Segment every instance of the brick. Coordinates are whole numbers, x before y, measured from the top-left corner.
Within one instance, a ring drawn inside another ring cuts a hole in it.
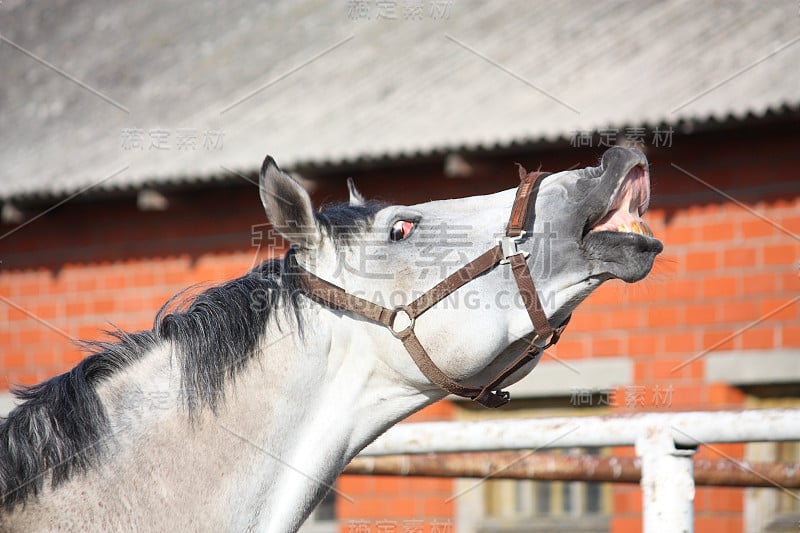
[[[52,351],[48,350],[41,350],[33,354],[33,362],[34,366],[39,367],[48,367],[57,364],[57,362]]]
[[[706,304],[702,305],[690,305],[685,308],[685,319],[687,324],[694,325],[704,325],[715,324],[719,319],[717,311],[718,307],[715,305]]]
[[[427,503],[427,499],[420,499],[407,497],[405,498],[392,498],[388,509],[384,513],[383,518],[389,517],[394,518],[412,518],[417,519],[422,516],[420,512],[422,509],[423,505]]]
[[[800,301],[794,301],[792,304],[792,298],[771,299],[764,299],[759,302],[759,310],[762,317],[769,316],[769,321],[778,320],[792,320],[798,317],[798,313],[800,309]]]
[[[33,311],[38,317],[48,320],[52,320],[58,316],[58,306],[54,303],[47,302],[49,303],[38,304]]]
[[[591,356],[617,356],[622,355],[622,342],[617,336],[605,337],[596,336],[592,339],[591,352]]]
[[[700,298],[700,284],[698,281],[690,279],[674,279],[665,284],[662,293],[662,299],[683,301],[690,300],[694,300]]]
[[[92,309],[95,313],[100,314],[107,314],[111,313],[115,311],[116,303],[113,299],[106,298],[102,298],[94,301],[92,305]]]
[[[17,373],[10,375],[8,381],[13,384],[26,386],[33,385],[42,381],[39,375],[33,373],[27,372],[17,372]]]
[[[447,498],[427,498],[423,500],[423,516],[432,517],[449,518],[455,516],[455,506],[453,500],[447,501]],[[415,516],[411,513],[410,517],[415,518]]]
[[[627,331],[641,327],[644,323],[646,319],[646,311],[637,309],[619,309],[607,314],[610,322],[608,327]]]
[[[132,281],[133,286],[140,287],[145,287],[154,285],[156,280],[156,275],[150,268],[146,267],[141,267],[143,268],[138,268],[134,271]]]
[[[4,366],[8,369],[17,369],[25,367],[28,365],[27,358],[19,347],[15,347],[17,348],[6,352],[3,361]]]
[[[129,281],[129,273],[122,271],[118,272],[110,273],[104,276],[101,282],[101,286],[105,289],[111,291],[115,291],[127,288],[131,285]]]
[[[703,357],[699,358],[691,361],[687,366],[689,370],[689,378],[696,380],[703,380],[706,374],[705,368],[705,361]]]
[[[796,234],[800,234],[800,216],[794,215],[789,215],[781,218],[781,225],[786,229]]]
[[[781,332],[782,346],[787,347],[800,347],[800,326],[790,325],[783,325]]]
[[[632,355],[653,355],[658,352],[659,342],[657,336],[650,334],[637,334],[628,336],[628,352]]]
[[[775,331],[771,328],[761,327],[747,330],[741,334],[741,344],[743,349],[766,349],[773,348],[775,344]]]
[[[68,301],[65,305],[65,313],[67,317],[77,317],[86,314],[88,307],[84,301]]]
[[[346,475],[341,475],[337,481],[337,487],[341,492],[352,496],[357,499],[358,495],[365,494],[372,494],[376,491],[375,482],[378,476]]]
[[[705,251],[701,252],[690,252],[686,254],[684,264],[685,271],[693,272],[702,272],[715,270],[719,268],[719,255],[717,252],[709,251]]]
[[[78,338],[86,340],[91,340],[99,338],[101,335],[100,329],[95,326],[79,326],[77,334]]]
[[[584,358],[589,356],[590,350],[586,340],[572,339],[567,335],[563,338],[562,338],[556,346],[555,354],[561,358]],[[547,356],[545,353],[545,359]]]
[[[647,312],[647,323],[649,327],[673,327],[684,323],[682,309],[674,306],[659,306],[657,307],[651,307]]]
[[[415,493],[441,496],[446,499],[450,497],[453,493],[454,483],[453,479],[447,478],[410,478],[411,483],[411,488]]]
[[[742,533],[744,527],[742,518],[738,516],[733,516],[729,517],[723,516],[696,516],[694,523],[695,531],[702,532],[711,532]]]
[[[624,286],[625,294],[625,298],[617,305],[624,308],[631,304],[643,303],[645,304],[659,301],[658,295],[660,291],[658,284],[654,279],[648,278],[636,284]],[[657,273],[657,268],[663,264],[658,257],[653,271]]]
[[[36,296],[42,294],[43,294],[43,283],[37,278],[26,277],[22,279],[18,284],[17,289],[14,295],[16,297]]]
[[[721,308],[721,322],[726,323],[732,323],[751,322],[756,320],[761,317],[757,300],[738,300],[725,303]]]
[[[714,383],[709,385],[709,402],[712,404],[723,406],[739,405],[744,403],[746,399],[746,395],[738,388],[722,383]]]
[[[25,313],[16,307],[11,306],[7,306],[6,310],[9,322],[21,321],[20,322],[31,320],[31,318]],[[0,305],[6,305],[5,302],[0,302]]]
[[[642,495],[641,490],[629,491],[614,490],[613,497],[613,514],[638,514],[642,512]]]
[[[574,314],[569,326],[570,332],[592,332],[600,330],[603,331],[609,329],[608,319],[611,318],[609,313],[595,312],[589,312],[582,310],[579,312]]]
[[[410,422],[451,420],[453,418],[455,411],[455,407],[453,403],[448,401],[442,401],[430,405],[408,417],[406,420]]]
[[[731,330],[711,331],[705,330],[702,334],[702,349],[705,350],[719,351],[732,350],[735,348],[735,342],[736,338],[735,331]]]
[[[668,407],[679,409],[688,408],[696,409],[705,405],[707,396],[705,387],[697,386],[691,386],[673,385],[672,390],[671,404]]]
[[[652,362],[648,360],[642,361],[634,361],[634,382],[639,383],[652,380],[653,368]]]
[[[765,265],[795,265],[800,257],[800,247],[796,244],[784,244],[782,245],[775,245],[765,246],[763,250],[763,261]]]
[[[700,225],[700,238],[704,241],[725,241],[732,240],[735,235],[735,226],[729,222],[725,222],[721,223],[711,223]]]
[[[611,533],[641,533],[643,530],[643,523],[641,517],[628,517],[612,516],[610,520],[610,527],[609,529]]]
[[[660,359],[653,362],[653,374],[654,380],[673,380],[684,376],[684,374],[689,374],[689,365],[683,366],[686,360],[682,359]]]
[[[94,276],[81,276],[72,284],[76,292],[92,292],[96,290],[98,285],[97,280]]]
[[[179,270],[177,269],[173,270],[171,269],[164,272],[164,283],[168,285],[176,285],[181,286],[188,285],[188,269],[184,268]]]
[[[43,335],[42,329],[46,326],[40,325],[38,322],[30,328],[22,329],[18,334],[19,341],[23,346],[27,346],[39,343],[42,341]]]
[[[707,447],[708,457],[716,459],[720,459],[726,456],[732,457],[736,459],[743,459],[746,448],[746,443],[717,443]],[[718,489],[708,489],[711,490],[720,490]]]
[[[793,293],[800,293],[800,265],[798,268],[784,273],[781,277],[781,282],[782,292],[785,294],[792,292]]]
[[[697,228],[694,226],[687,226],[671,224],[667,226],[663,236],[664,245],[673,245],[692,244],[697,242]]]
[[[376,494],[394,493],[402,495],[409,492],[410,486],[410,479],[398,476],[375,476],[375,484],[374,493]]]
[[[742,294],[747,295],[753,294],[758,295],[775,293],[777,289],[777,279],[775,275],[771,273],[759,274],[747,275],[743,277],[741,286],[742,288]]]
[[[731,296],[735,296],[739,293],[738,286],[738,277],[732,276],[723,276],[717,277],[711,276],[703,279],[703,296],[706,298],[710,298]]]
[[[760,219],[755,218],[753,219],[748,219],[741,222],[741,231],[742,237],[746,239],[753,238],[771,236],[777,233],[777,229],[772,224]]]
[[[612,284],[605,284],[593,292],[587,299],[585,304],[600,306],[605,306],[609,304],[615,305],[620,303],[622,301],[622,297],[620,287]]]
[[[752,247],[746,248],[736,248],[728,249],[723,251],[723,266],[728,268],[735,267],[751,267],[757,265],[757,249]]]
[[[697,338],[697,334],[693,332],[686,333],[676,333],[666,336],[663,343],[663,351],[670,353],[694,353],[699,347],[699,341]]]

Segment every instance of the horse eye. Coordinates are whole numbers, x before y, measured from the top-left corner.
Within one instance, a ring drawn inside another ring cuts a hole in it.
[[[413,222],[403,220],[399,220],[393,224],[390,230],[390,240],[395,241],[399,241],[405,239],[410,234],[416,224]]]

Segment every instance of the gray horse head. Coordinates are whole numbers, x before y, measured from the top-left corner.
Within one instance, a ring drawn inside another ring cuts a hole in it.
[[[515,189],[484,196],[432,202],[410,206],[370,206],[350,184],[351,207],[369,214],[348,230],[325,223],[327,215],[315,213],[307,193],[268,157],[262,170],[261,194],[265,209],[276,230],[293,243],[298,263],[306,269],[364,299],[392,308],[407,304],[447,276],[494,245],[504,233],[515,196]],[[531,220],[519,248],[529,254],[528,263],[543,306],[553,327],[561,324],[587,295],[604,281],[617,278],[630,283],[645,278],[662,246],[641,218],[649,204],[649,175],[646,157],[637,150],[616,147],[606,151],[599,166],[550,174],[541,181]],[[415,329],[438,366],[453,378],[479,382],[488,370],[502,364],[504,351],[512,344],[531,337],[532,327],[508,268],[500,266],[464,286],[419,319]],[[351,317],[336,323],[353,334],[352,346],[378,353],[408,381],[424,389],[429,384],[410,363],[402,347],[383,329]],[[514,378],[518,379],[531,370],[532,364]]]

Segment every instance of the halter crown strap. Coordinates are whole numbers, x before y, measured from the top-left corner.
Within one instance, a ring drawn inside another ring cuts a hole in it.
[[[537,293],[526,261],[522,254],[516,254],[509,258],[514,278],[534,327],[536,338],[548,337],[553,334],[553,330],[548,321]],[[525,233],[524,228],[527,227],[531,205],[535,200],[542,181],[549,173],[537,171],[528,173],[523,166],[518,164],[521,182],[517,191],[511,215],[506,231],[506,238],[521,238]]]
[[[499,389],[504,381],[558,340],[569,319],[555,330],[550,325],[536,291],[524,253],[516,250],[516,241],[524,237],[531,205],[531,197],[536,198],[541,181],[547,174],[543,172],[528,172],[519,164],[521,182],[516,194],[505,236],[498,244],[449,276],[411,303],[395,309],[389,309],[351,294],[296,265],[305,291],[314,300],[329,307],[352,312],[374,322],[384,325],[400,340],[419,369],[432,383],[453,394],[472,399],[487,407],[500,407],[509,401],[511,395]],[[449,378],[432,360],[414,332],[414,325],[417,318],[440,301],[464,285],[496,266],[508,262],[534,328],[534,338],[515,358],[483,387],[468,385]],[[405,313],[410,321],[407,327],[398,331],[394,326],[399,312]]]

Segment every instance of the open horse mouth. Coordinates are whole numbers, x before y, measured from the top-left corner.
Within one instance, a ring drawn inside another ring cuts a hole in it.
[[[650,196],[649,173],[645,165],[636,165],[621,179],[615,191],[609,201],[607,212],[597,221],[592,224],[589,232],[605,231],[637,234],[652,238],[654,235],[648,224],[642,218],[649,205]]]
[[[647,162],[642,153],[635,150],[618,149],[604,156],[604,164],[596,168],[600,181],[589,201],[591,205],[590,214],[584,226],[582,238],[582,246],[588,258],[609,275],[629,282],[638,281],[649,273],[656,255],[663,250],[663,245],[654,235],[650,227],[643,219],[650,202],[650,179]]]

